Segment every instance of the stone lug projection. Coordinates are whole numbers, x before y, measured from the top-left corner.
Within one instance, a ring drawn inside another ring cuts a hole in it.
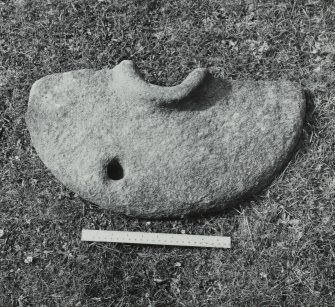
[[[141,76],[131,61],[123,61],[112,69],[94,70],[79,70],[49,75],[35,82],[31,90],[26,118],[33,145],[44,164],[67,187],[83,198],[115,212],[139,217],[152,218],[175,217],[224,209],[241,201],[265,187],[285,165],[291,156],[301,133],[305,109],[305,100],[300,86],[287,81],[229,81],[213,76],[208,69],[195,69],[179,86],[163,87],[147,83]]]

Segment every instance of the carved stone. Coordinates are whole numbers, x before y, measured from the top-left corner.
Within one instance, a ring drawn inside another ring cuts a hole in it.
[[[214,77],[207,69],[196,69],[179,85],[171,87],[162,87],[144,82],[131,61],[123,61],[112,69],[94,70],[81,70],[49,75],[35,82],[31,90],[26,118],[33,145],[43,162],[62,183],[83,198],[108,209],[133,216],[150,218],[173,217],[224,209],[242,200],[266,186],[287,163],[295,147],[302,129],[305,106],[301,86],[285,81],[229,81]]]

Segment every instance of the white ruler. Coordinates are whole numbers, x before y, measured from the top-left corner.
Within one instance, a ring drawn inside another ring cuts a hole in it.
[[[161,245],[184,246],[200,247],[223,248],[231,248],[231,237],[217,236],[193,235],[180,234],[160,233],[134,232],[124,231],[96,230],[83,229],[81,240],[84,241],[107,242],[121,243],[140,244]]]

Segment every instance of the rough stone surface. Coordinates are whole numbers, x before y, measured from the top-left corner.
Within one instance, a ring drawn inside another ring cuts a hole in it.
[[[110,70],[82,70],[50,75],[35,82],[31,90],[26,119],[33,144],[43,162],[62,183],[82,197],[104,208],[129,215],[149,218],[174,217],[223,209],[243,199],[265,187],[288,161],[299,138],[303,123],[305,104],[300,86],[286,81],[268,82],[242,81],[228,81],[214,77],[207,69],[196,69],[180,85],[172,87],[162,87],[146,83],[137,72],[131,61],[124,61]]]

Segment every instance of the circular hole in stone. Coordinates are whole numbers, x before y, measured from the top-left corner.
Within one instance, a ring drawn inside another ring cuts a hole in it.
[[[114,158],[108,163],[107,168],[107,175],[110,179],[115,180],[119,180],[123,178],[124,176],[124,171],[122,166],[117,158]]]

